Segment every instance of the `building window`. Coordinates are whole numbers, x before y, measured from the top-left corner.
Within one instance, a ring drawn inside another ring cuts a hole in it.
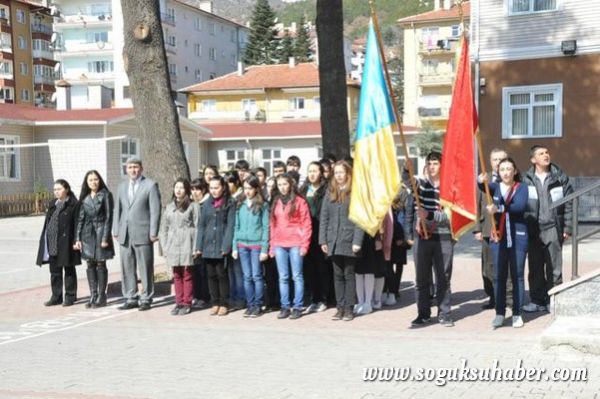
[[[12,75],[12,62],[8,61],[2,61],[4,62],[0,62],[0,75]]]
[[[208,27],[209,33],[214,36],[216,33],[216,26],[214,22],[209,22]]]
[[[127,160],[132,157],[139,157],[140,155],[139,140],[135,138],[129,138],[121,140],[121,176],[125,177],[127,174],[126,170]]]
[[[174,47],[176,47],[176,37],[173,35],[167,35],[167,45]]]
[[[200,69],[196,69],[194,74],[195,78],[196,81],[201,82],[203,80],[202,77],[203,75],[201,70]]]
[[[95,43],[104,42],[104,43],[108,42],[108,33],[109,32],[106,31],[102,32],[88,32],[86,36],[87,43]]]
[[[509,4],[509,15],[513,15],[533,13],[539,12],[550,11],[554,11],[558,10],[558,0],[508,0]]]
[[[177,76],[177,65],[172,63],[169,63],[168,65],[169,75],[174,76],[172,77]]]
[[[278,161],[282,161],[281,154],[282,153],[281,149],[262,149],[262,167],[267,170],[268,175],[272,175],[273,172],[272,168],[274,162]]]
[[[320,97],[314,97],[313,100],[313,104],[316,109],[320,109]]]
[[[16,19],[18,23],[24,24],[26,23],[26,19],[25,12],[23,9],[19,9],[19,7],[16,11]]]
[[[236,54],[232,54],[230,58],[230,62],[231,66],[236,66],[237,64],[237,56]]]
[[[88,62],[88,72],[93,73],[101,73],[112,72],[114,69],[114,65],[112,61],[95,61],[93,62]]]
[[[200,57],[202,54],[202,48],[201,44],[196,43],[195,45],[194,43],[194,52],[195,56]]]
[[[216,100],[212,99],[208,99],[206,100],[202,100],[201,105],[202,103],[202,111],[205,112],[215,112],[216,110]]]
[[[13,99],[12,90],[14,89],[10,88],[0,88],[0,100],[4,101],[5,100],[11,100]]]
[[[257,112],[256,100],[254,99],[242,99],[242,109],[244,113],[245,119],[248,120],[256,116]]]
[[[503,88],[503,138],[529,138],[562,137],[562,84],[550,84],[546,85],[510,87]]]
[[[231,42],[235,42],[236,36],[236,32],[233,28],[230,32],[230,40]]]
[[[197,17],[195,21],[195,28],[197,31],[201,31],[202,29],[202,19],[199,17]]]
[[[28,64],[23,62],[21,62],[20,65],[20,74],[25,76],[29,74],[28,68]]]
[[[109,4],[92,4],[90,7],[90,14],[93,16],[101,17],[102,16],[107,16],[111,14],[111,5]]]
[[[226,169],[229,170],[234,169],[235,163],[239,160],[245,159],[245,151],[242,149],[231,149],[225,151]]]
[[[413,171],[419,171],[418,166],[418,150],[416,146],[412,146],[408,145],[409,158],[413,166]],[[400,168],[404,166],[406,158],[404,154],[404,149],[401,145],[396,147],[397,161]]]
[[[217,54],[216,48],[210,48],[209,51],[209,58],[211,61],[215,61],[216,59],[216,52]]]
[[[421,29],[421,39],[422,47],[426,49],[432,49],[436,48],[439,36],[439,27],[425,27]]]
[[[127,86],[123,86],[123,99],[131,99],[130,87],[128,84]]]
[[[452,37],[456,37],[460,36],[461,32],[461,26],[459,25],[453,25],[451,28],[451,33]]]
[[[14,146],[19,144],[19,137],[17,136],[0,135],[0,180],[20,180],[20,169],[19,148]]]
[[[18,36],[18,45],[19,49],[27,49],[27,40],[22,36]]]
[[[21,100],[27,102],[31,101],[30,100],[30,93],[28,89],[22,89],[21,92]]]
[[[299,110],[303,110],[305,107],[305,99],[302,97],[294,97],[289,99],[289,110],[292,111]]]
[[[0,18],[3,19],[8,19],[9,11],[8,9],[4,7],[0,7]]]

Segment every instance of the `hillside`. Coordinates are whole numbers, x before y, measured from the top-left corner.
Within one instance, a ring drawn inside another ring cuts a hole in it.
[[[431,6],[426,5],[427,1],[419,0],[377,0],[377,10],[383,32],[396,27],[395,21],[400,18],[429,10]],[[352,38],[363,35],[366,31],[370,14],[368,0],[344,0],[345,35]],[[279,22],[283,22],[287,25],[293,22],[299,21],[301,16],[305,15],[307,19],[314,22],[316,11],[316,0],[307,0],[294,3],[285,3],[280,0],[270,0],[270,4],[276,11]],[[255,0],[219,0],[214,2],[215,12],[225,17],[245,22],[250,19]]]

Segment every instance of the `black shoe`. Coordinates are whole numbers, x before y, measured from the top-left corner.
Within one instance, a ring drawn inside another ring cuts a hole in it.
[[[97,267],[98,285],[98,293],[97,298],[95,302],[92,306],[93,308],[102,307],[106,306],[107,301],[107,297],[106,292],[108,281],[108,272],[105,265],[104,267]]]
[[[139,307],[138,306],[137,302],[125,302],[125,303],[121,305],[116,309],[121,310],[127,310],[135,308]]]
[[[343,309],[339,308],[338,308],[335,314],[332,316],[332,320],[342,320],[344,313]]]
[[[281,309],[281,310],[277,317],[279,319],[284,319],[289,317],[291,312],[290,311],[289,309],[283,308],[285,309]]]
[[[352,308],[348,308],[350,309],[346,309],[343,313],[343,317],[342,320],[345,321],[352,321],[354,318],[354,313]]]
[[[178,315],[186,315],[190,313],[191,313],[192,309],[190,305],[185,305],[181,307],[178,312]]]
[[[251,314],[250,315],[251,318],[256,318],[261,316],[262,314],[263,316],[263,312],[260,306],[255,306]]]
[[[44,306],[50,307],[48,306],[54,306],[62,304],[62,299],[52,298],[51,297],[48,301],[44,302]]]
[[[298,309],[293,309],[291,312],[290,320],[291,319],[297,319],[301,317],[302,315],[302,310]]]
[[[243,314],[243,317],[247,317],[246,318],[251,316],[254,309],[253,307],[248,307]]]
[[[138,310],[141,311],[146,311],[150,309],[151,309],[151,305],[148,303],[141,303],[139,306]]]
[[[62,304],[63,307],[67,307],[72,306],[75,302],[75,300],[71,299],[65,299]]]
[[[431,319],[428,317],[423,317],[419,316],[411,322],[411,326],[414,327],[421,327],[429,323]]]
[[[180,310],[182,307],[182,305],[175,305],[175,307],[171,310],[170,314],[174,316],[178,315]]]
[[[482,305],[482,309],[486,310],[495,309],[495,303],[491,302],[485,303],[487,304]]]
[[[454,323],[451,317],[449,316],[444,316],[440,315],[439,317],[438,315],[438,323],[443,326],[446,327],[453,327],[454,325]]]

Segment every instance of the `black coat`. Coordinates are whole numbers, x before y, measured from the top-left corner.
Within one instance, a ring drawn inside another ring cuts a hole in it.
[[[311,247],[319,247],[319,231],[320,217],[323,200],[326,194],[328,186],[325,182],[318,188],[314,194],[313,200],[315,201],[316,207],[316,213],[312,215],[312,207],[311,210],[312,231],[311,240]],[[307,183],[300,188],[300,194],[308,200],[306,196],[308,191],[308,187],[310,183]]]
[[[58,220],[58,242],[57,265],[62,267],[69,266],[75,266],[81,264],[80,252],[74,249],[76,225],[78,216],[79,206],[77,199],[73,196],[69,196],[64,206],[60,212]],[[40,266],[45,263],[48,263],[48,259],[44,260],[44,255],[46,251],[46,229],[50,219],[56,209],[56,205],[57,199],[52,199],[49,204],[43,228],[39,242],[38,254],[36,264]]]
[[[323,201],[321,209],[319,232],[319,245],[327,244],[328,248],[328,256],[337,255],[352,257],[358,257],[352,250],[352,245],[361,246],[363,243],[364,231],[349,220],[349,197],[344,203],[331,202],[328,192]]]
[[[76,232],[76,241],[82,241],[82,246],[81,257],[86,260],[93,260],[100,261],[113,258],[115,254],[111,232],[114,206],[112,194],[106,188],[102,188],[93,199],[90,194],[81,201]],[[110,245],[106,248],[102,248],[101,243],[105,242]]]
[[[231,252],[235,223],[236,205],[235,201],[231,199],[217,209],[213,205],[214,200],[211,196],[207,201],[203,203],[200,213],[198,225],[198,233],[196,239],[196,249],[202,252],[202,257],[210,259],[219,259],[223,257],[223,253],[228,254]]]

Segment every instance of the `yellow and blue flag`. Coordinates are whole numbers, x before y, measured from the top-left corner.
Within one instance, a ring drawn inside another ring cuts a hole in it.
[[[371,20],[368,33],[367,48],[361,90],[358,119],[354,147],[354,163],[349,218],[358,226],[372,236],[377,233],[392,203],[400,188],[400,177],[392,131],[398,126],[394,116],[393,106],[384,75],[383,64],[380,54],[378,40]]]

